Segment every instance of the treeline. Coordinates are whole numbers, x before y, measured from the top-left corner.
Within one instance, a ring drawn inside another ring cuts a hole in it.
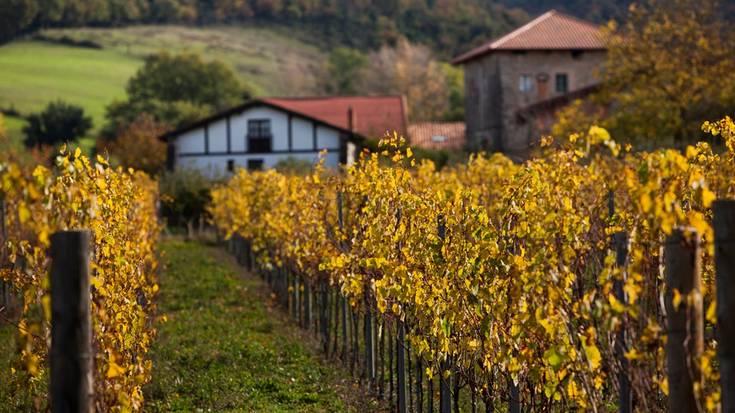
[[[630,0],[596,0],[594,1],[586,0],[502,0],[499,2],[509,7],[515,7],[520,8],[533,15],[542,13],[552,8],[584,19],[599,23],[605,22],[611,19],[621,20],[626,17],[628,6],[634,1]]]
[[[523,10],[484,0],[381,0],[377,1],[355,0],[95,0],[3,0],[4,6],[0,6],[0,41],[6,41],[16,36],[39,28],[89,25],[96,26],[110,26],[137,23],[179,23],[204,25],[219,23],[276,23],[288,25],[297,24],[321,35],[328,41],[344,45],[376,48],[385,44],[393,44],[401,37],[429,45],[450,55],[466,49],[468,45],[502,33],[529,18]]]

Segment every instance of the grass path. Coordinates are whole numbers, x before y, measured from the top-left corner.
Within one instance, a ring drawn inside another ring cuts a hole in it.
[[[287,321],[284,315],[271,305],[265,285],[256,277],[244,275],[244,270],[222,249],[198,243],[167,241],[162,244],[166,268],[160,279],[161,289],[159,313],[167,315],[168,321],[159,325],[159,335],[151,354],[153,362],[153,380],[145,389],[146,411],[229,412],[323,412],[376,411],[374,401],[362,396],[361,389],[349,378],[349,373],[320,360],[313,340]]]

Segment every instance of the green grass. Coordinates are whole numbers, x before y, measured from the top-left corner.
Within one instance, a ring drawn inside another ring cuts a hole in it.
[[[0,47],[0,106],[7,108],[13,107],[24,115],[41,110],[50,100],[61,99],[83,107],[88,115],[93,118],[95,128],[99,128],[103,121],[105,108],[114,98],[123,98],[125,94],[124,87],[128,79],[141,64],[140,60],[113,50],[99,50],[64,46],[35,41],[19,41]]]
[[[26,121],[21,118],[4,115],[2,117],[7,139],[6,141],[0,141],[0,150],[15,149],[20,149],[22,146],[23,136],[22,128],[26,125]]]
[[[19,40],[0,47],[0,108],[16,108],[22,115],[39,111],[51,100],[60,99],[82,106],[93,119],[95,133],[104,123],[105,108],[114,100],[125,97],[125,86],[128,80],[142,64],[145,56],[161,51],[177,52],[190,51],[199,52],[207,59],[219,59],[229,64],[236,72],[241,80],[251,86],[257,95],[308,95],[318,92],[317,79],[326,55],[307,35],[283,28],[237,27],[226,26],[201,28],[178,26],[133,26],[122,28],[45,29],[41,34],[47,38],[66,37],[77,40],[90,40],[101,45],[102,49],[83,48],[37,40]],[[11,130],[20,130],[21,124]]]
[[[17,372],[13,373],[11,369],[18,368],[22,363],[19,359],[18,346],[15,339],[18,335],[16,326],[8,322],[10,318],[13,323],[17,322],[16,310],[9,312],[4,309],[0,318],[0,413],[11,412],[40,411],[41,407],[34,407],[34,394],[38,394],[39,386],[44,386],[48,379],[45,375],[36,379],[34,383],[30,384],[24,379],[25,374]]]
[[[4,320],[0,322],[0,346],[3,350],[0,353],[0,383],[6,383],[10,382],[11,372],[11,363],[12,363],[16,348],[14,336],[16,330],[14,326],[6,324]],[[0,404],[7,404],[11,397],[8,386],[0,386]]]
[[[315,43],[314,39],[291,28],[215,26],[202,28],[179,26],[144,25],[119,28],[96,28],[48,29],[41,33],[48,38],[66,37],[76,40],[92,41],[104,47],[104,51],[114,51],[122,55],[141,60],[149,55],[163,50],[174,53],[188,51],[200,53],[207,59],[219,59],[230,65],[244,82],[254,87],[256,93],[263,95],[302,95],[316,93],[318,73],[326,56]]]
[[[160,281],[161,287],[159,311],[169,319],[159,326],[159,336],[151,352],[154,368],[152,382],[145,387],[146,411],[286,412],[317,412],[376,411],[371,401],[359,396],[361,392],[343,370],[319,360],[315,344],[310,337],[288,322],[285,316],[273,307],[264,284],[257,278],[243,275],[243,271],[223,250],[197,243],[170,241],[162,244],[167,268]]]

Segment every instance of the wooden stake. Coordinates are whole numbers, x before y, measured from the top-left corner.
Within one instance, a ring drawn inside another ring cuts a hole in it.
[[[735,200],[719,200],[714,202],[713,207],[714,215],[713,226],[715,237],[715,261],[717,301],[716,307],[717,317],[717,323],[718,355],[720,371],[721,399],[721,413],[735,413]]]
[[[699,236],[694,232],[676,228],[667,239],[664,253],[667,287],[665,297],[665,304],[668,322],[668,336],[666,349],[669,387],[669,411],[684,412],[699,412],[694,388],[697,383],[701,384],[701,374],[699,366],[699,360],[704,348],[701,285],[701,255],[699,249]]]
[[[93,411],[93,358],[90,307],[89,263],[90,257],[90,232],[85,230],[56,232],[51,238],[51,307],[52,313],[50,367],[51,371],[50,384],[51,405],[53,413],[88,413]]]

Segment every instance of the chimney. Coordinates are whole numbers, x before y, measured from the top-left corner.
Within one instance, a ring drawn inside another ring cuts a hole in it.
[[[349,106],[348,111],[348,128],[350,132],[354,135],[354,133],[356,125],[356,118],[355,113],[352,107],[353,106]]]

